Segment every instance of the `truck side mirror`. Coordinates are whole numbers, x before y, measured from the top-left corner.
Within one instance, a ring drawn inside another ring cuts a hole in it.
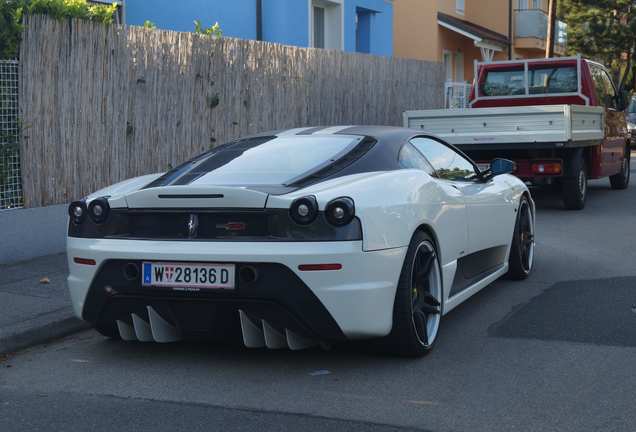
[[[493,177],[504,174],[509,174],[514,172],[515,166],[514,162],[507,159],[497,158],[492,160],[490,166],[490,176]]]

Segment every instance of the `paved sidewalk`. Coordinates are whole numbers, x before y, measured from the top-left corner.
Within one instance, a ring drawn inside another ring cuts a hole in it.
[[[67,267],[65,254],[56,254],[8,265],[0,265],[0,354],[12,352],[84,329],[86,324],[74,317],[66,285]]]

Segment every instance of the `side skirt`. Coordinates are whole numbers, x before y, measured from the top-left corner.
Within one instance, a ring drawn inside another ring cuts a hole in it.
[[[506,258],[508,246],[497,246],[478,251],[457,260],[457,267],[449,294],[449,297],[453,297],[486,277],[498,269],[507,261]]]
[[[484,278],[451,297],[447,300],[444,306],[444,314],[449,312],[463,302],[502,276],[505,275],[508,270],[508,264],[507,262]]]

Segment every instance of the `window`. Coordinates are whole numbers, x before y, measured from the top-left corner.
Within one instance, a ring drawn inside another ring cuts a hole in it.
[[[447,82],[451,82],[453,79],[452,59],[452,55],[450,51],[444,50],[443,53],[443,64],[445,73],[445,77]]]
[[[537,9],[541,9],[542,4],[542,0],[518,0],[518,9],[521,10],[526,10],[531,9],[535,10]]]
[[[356,10],[356,52],[367,53],[371,53],[371,23],[374,12],[370,10],[358,7]]]
[[[343,49],[343,21],[342,4],[343,0],[311,0],[309,24],[310,46],[317,48],[338,49]]]
[[[464,15],[465,11],[465,0],[456,0],[456,13],[462,15]]]
[[[617,109],[616,100],[617,102],[617,94],[612,81],[607,72],[603,71],[602,75],[604,80],[607,91],[608,98],[607,99],[607,108]]]
[[[164,174],[163,178],[169,178],[172,184],[181,184],[195,180],[204,176],[211,182],[218,185],[280,185],[307,173],[334,162],[345,156],[361,142],[361,138],[343,135],[323,136],[260,137],[241,140],[220,146]]]
[[[435,175],[435,171],[430,164],[416,148],[412,144],[408,143],[401,148],[398,158],[400,166],[405,169],[417,169],[422,170],[426,172],[431,175]]]
[[[312,45],[316,48],[325,48],[325,18],[324,20],[325,11],[323,7],[313,6],[313,18],[314,16],[313,28],[314,32],[313,37],[314,44]]]
[[[575,66],[564,66],[560,67],[537,67],[528,70],[528,91],[530,95],[541,94],[576,93],[578,89],[577,71]],[[486,77],[480,86],[480,94],[486,96],[502,96],[525,95],[524,69],[517,68],[512,70],[492,70],[487,72]]]
[[[616,92],[612,82],[606,71],[599,67],[595,66],[590,68],[595,86],[598,100],[598,103],[610,109],[616,109]]]
[[[455,55],[455,81],[459,82],[463,82],[465,81],[464,72],[464,56],[462,52],[457,52]]]
[[[524,72],[522,68],[518,70],[494,71],[488,71],[483,82],[481,83],[479,93],[484,96],[498,96],[521,95],[525,94]]]
[[[576,92],[578,88],[577,75],[577,71],[575,67],[559,67],[557,68],[538,68],[529,70],[530,94],[559,93],[567,93]]]
[[[411,142],[426,158],[434,168],[438,177],[442,179],[456,181],[471,181],[476,178],[477,172],[473,164],[468,160],[451,148],[434,139],[422,137],[411,139]]]

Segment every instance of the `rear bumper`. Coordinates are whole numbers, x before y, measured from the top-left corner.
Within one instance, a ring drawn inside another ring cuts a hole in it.
[[[238,323],[238,310],[243,310],[253,318],[263,319],[277,326],[326,341],[383,336],[391,330],[395,290],[407,248],[399,248],[363,253],[361,241],[344,242],[271,243],[190,242],[67,238],[67,246],[70,272],[68,282],[75,313],[107,334],[114,330],[114,321],[134,313],[143,316],[149,305],[186,334],[230,335]],[[242,281],[237,274],[237,287],[231,291],[184,292],[142,288],[139,280],[129,280],[124,277],[123,266],[128,263],[138,263],[143,260],[210,262],[224,262],[237,264],[237,272],[242,266],[249,265],[256,269],[259,276],[255,282]],[[299,271],[299,264],[340,263],[343,269],[333,271]],[[96,265],[76,264],[73,257],[94,259]]]

